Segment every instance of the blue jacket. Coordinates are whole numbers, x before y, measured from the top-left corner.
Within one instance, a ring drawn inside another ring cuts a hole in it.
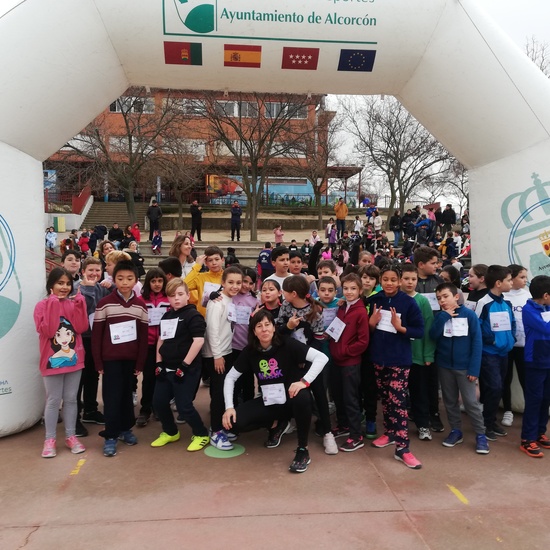
[[[460,304],[455,311],[457,318],[466,318],[468,321],[468,335],[448,337],[444,336],[444,326],[452,317],[446,311],[441,311],[435,318],[432,326],[430,330],[430,337],[436,341],[436,362],[439,367],[456,370],[465,370],[469,376],[479,377],[482,352],[482,337],[480,324],[475,313],[464,306]]]
[[[546,312],[550,312],[550,306],[544,306],[539,304],[532,299],[529,299],[522,309],[522,316],[525,333],[525,360],[528,367],[550,369],[550,323],[543,320],[542,313]]]
[[[231,209],[231,221],[234,222],[240,222],[242,213],[242,208],[239,206],[232,206]]]
[[[374,306],[389,311],[391,307],[395,308],[396,312],[401,314],[402,325],[408,329],[406,334],[386,332],[376,329],[372,332],[369,346],[370,358],[375,364],[383,366],[410,366],[412,362],[412,356],[411,339],[422,338],[424,334],[424,324],[421,311],[414,299],[403,292],[399,290],[396,295],[391,297],[386,296],[385,292],[381,291],[368,298],[369,312],[374,313]]]
[[[496,296],[489,291],[486,296],[479,300],[475,312],[479,319],[482,331],[483,349],[484,354],[504,356],[514,347],[515,341],[515,318],[513,312],[513,308],[510,302],[505,300],[503,296]],[[493,331],[491,327],[491,313],[498,313],[505,312],[509,313],[511,330],[501,331]]]

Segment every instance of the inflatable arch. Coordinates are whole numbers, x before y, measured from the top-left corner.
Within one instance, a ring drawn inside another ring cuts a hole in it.
[[[0,435],[8,435],[35,424],[43,410],[43,390],[37,367],[38,346],[32,319],[33,306],[44,295],[42,163],[131,85],[195,89],[224,89],[240,91],[395,95],[470,170],[474,260],[488,263],[514,261],[528,265],[533,275],[550,272],[550,234],[546,233],[550,179],[550,83],[473,0],[314,0],[266,2],[239,0],[3,0],[0,14],[0,193]],[[306,55],[309,65],[296,68],[292,55]]]

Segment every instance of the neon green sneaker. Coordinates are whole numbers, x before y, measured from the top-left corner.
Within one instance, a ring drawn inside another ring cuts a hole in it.
[[[208,436],[192,436],[191,441],[191,442],[187,448],[187,451],[199,451],[203,449],[209,443],[210,439]]]
[[[171,436],[165,432],[161,432],[161,433],[158,438],[151,443],[152,448],[153,447],[161,447],[166,445],[166,444],[178,441],[180,438],[180,434],[178,431],[175,435]]]

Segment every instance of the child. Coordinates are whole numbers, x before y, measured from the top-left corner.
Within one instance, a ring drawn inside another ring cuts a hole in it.
[[[525,331],[525,406],[523,418],[520,449],[529,456],[536,458],[544,457],[540,447],[550,450],[550,439],[545,435],[549,416],[550,396],[550,325],[548,321],[550,317],[550,277],[542,275],[533,278],[530,287],[532,298],[528,300],[523,308],[522,315],[523,324]]]
[[[297,250],[293,250],[295,251],[290,251],[289,256],[289,273],[292,275],[302,275],[302,271],[304,264],[303,265],[302,254]]]
[[[146,275],[142,292],[142,297],[146,305],[148,314],[148,344],[147,355],[143,371],[141,407],[136,422],[136,426],[143,427],[147,425],[150,416],[152,412],[152,407],[155,385],[155,371],[157,360],[157,343],[159,336],[159,329],[161,319],[168,309],[170,305],[165,289],[167,282],[166,274],[159,268],[151,268]]]
[[[295,239],[292,239],[290,244],[288,248],[289,248],[289,252],[298,251],[298,247],[297,243]]]
[[[190,273],[186,276],[184,281],[189,289],[191,297],[191,303],[195,303],[199,312],[204,316],[206,315],[206,306],[210,296],[211,292],[218,290],[221,284],[223,272],[223,252],[218,246],[210,246],[205,249],[205,253],[197,257],[196,261]],[[208,268],[208,272],[200,272],[204,264]]]
[[[309,239],[305,238],[304,243],[301,247],[300,251],[302,255],[303,260],[306,264],[309,260],[309,259],[311,252],[312,247],[310,243]]]
[[[274,226],[273,232],[275,237],[275,247],[281,246],[283,245],[283,241],[284,233],[282,230],[282,226],[279,224]]]
[[[463,442],[459,401],[459,392],[476,434],[476,454],[489,454],[489,448],[486,437],[481,406],[476,397],[476,381],[479,376],[482,345],[481,331],[475,313],[464,306],[458,304],[458,290],[452,283],[442,283],[435,289],[441,311],[435,319],[430,330],[430,335],[437,343],[437,361],[443,399],[451,429],[449,434],[441,444],[446,447],[452,447]]]
[[[181,278],[183,274],[183,267],[179,259],[170,255],[169,257],[162,260],[158,263],[158,267],[162,270],[166,277],[167,282],[174,278]]]
[[[39,335],[40,355],[40,369],[46,392],[46,404],[44,413],[45,435],[42,457],[51,458],[56,456],[56,430],[60,406],[63,400],[66,444],[73,454],[83,453],[85,449],[75,435],[75,426],[77,418],[77,396],[81,374],[84,364],[84,351],[80,334],[88,329],[88,319],[85,300],[79,292],[73,297],[69,297],[73,289],[72,276],[64,268],[53,268],[48,277],[45,291],[50,295],[37,304],[34,311],[34,318],[36,329]]]
[[[47,229],[47,231],[45,235],[45,239],[46,247],[52,252],[54,252],[55,248],[57,245],[57,234],[55,231],[53,226],[52,226]]]
[[[78,403],[79,414],[82,413],[82,422],[104,425],[105,421],[103,414],[98,411],[97,397],[99,377],[93,359],[91,339],[91,329],[96,307],[100,300],[110,294],[111,290],[101,286],[102,269],[100,259],[89,257],[84,260],[82,267],[82,278],[74,284],[85,298],[87,313],[90,325],[82,335],[82,340],[84,348],[84,365],[78,393],[79,398]],[[79,418],[77,418],[76,429],[76,434],[82,437],[88,435],[88,431],[82,424]]]
[[[323,337],[324,329],[322,317],[320,313],[321,308],[317,301],[313,299],[309,293],[309,285],[304,277],[296,274],[285,279],[283,286],[284,301],[276,321],[280,334],[289,335],[294,339],[309,346],[321,347],[320,341]],[[338,452],[331,429],[330,416],[328,406],[327,390],[324,375],[320,374],[311,385],[311,390],[317,405],[319,422],[318,426],[319,432],[322,436],[326,454],[334,454]]]
[[[135,373],[142,372],[147,353],[148,331],[148,320],[147,309],[143,301],[133,290],[137,280],[137,269],[131,261],[122,260],[115,265],[113,275],[116,290],[99,302],[95,312],[92,330],[92,347],[95,365],[98,372],[103,375],[102,388],[106,426],[104,430],[98,434],[105,438],[103,453],[108,458],[116,455],[117,438],[129,445],[137,445],[137,439],[131,430],[135,421],[132,394]]]
[[[338,338],[331,339],[329,345],[332,361],[330,377],[338,424],[337,435],[343,435],[343,427],[348,428],[348,439],[339,447],[341,451],[351,452],[364,447],[364,441],[361,424],[361,358],[369,343],[368,315],[361,299],[362,282],[357,274],[349,274],[342,278],[343,293],[346,303],[338,308],[337,317],[345,326]]]
[[[409,375],[409,391],[412,417],[418,429],[418,436],[420,440],[432,440],[430,429],[429,384],[427,367],[434,363],[435,349],[434,341],[430,338],[429,334],[434,318],[430,304],[424,296],[416,292],[418,277],[416,266],[406,263],[402,267],[401,290],[415,300],[421,311],[424,323],[424,338],[412,340],[412,363]]]
[[[319,279],[325,277],[332,277],[336,284],[337,293],[337,297],[342,297],[342,289],[340,280],[337,274],[337,267],[335,262],[331,260],[324,260],[318,263],[317,272]],[[318,289],[316,283],[312,283],[310,288],[310,292],[314,297],[318,297]]]
[[[312,230],[312,232],[311,236],[309,240],[311,243],[311,245],[313,245],[320,241],[320,238],[318,234],[317,230]]]
[[[223,287],[220,300],[209,300],[206,309],[206,336],[203,348],[203,362],[209,371],[210,379],[210,399],[211,433],[210,444],[221,450],[232,450],[233,446],[230,441],[227,433],[223,430],[222,417],[225,409],[224,405],[223,388],[225,377],[232,365],[232,322],[236,320],[236,315],[233,306],[233,297],[239,293],[242,285],[242,271],[237,266],[231,266],[224,271],[221,280]]]
[[[465,302],[465,306],[475,311],[478,301],[485,297],[489,290],[485,282],[485,277],[487,272],[488,266],[484,264],[476,264],[469,269],[468,276],[468,283],[469,289],[468,298]]]
[[[271,242],[265,242],[263,250],[259,254],[256,265],[257,269],[258,275],[262,281],[274,273],[274,268],[271,261],[272,247]]]
[[[290,273],[288,272],[289,262],[289,250],[283,246],[279,246],[272,250],[271,257],[271,261],[274,268],[275,272],[264,280],[273,280],[277,281],[281,289],[283,284],[284,279],[290,276]]]
[[[364,250],[359,253],[358,260],[358,265],[361,267],[368,265],[372,265],[373,263],[373,254],[368,251]]]
[[[157,255],[161,255],[162,239],[161,234],[159,230],[155,230],[153,235],[152,244],[151,242],[152,250],[153,254]]]
[[[353,231],[356,232],[360,232],[362,228],[362,223],[358,215],[356,215],[355,218],[355,220],[353,224]]]
[[[372,442],[372,446],[380,448],[395,444],[396,448],[394,458],[405,463],[409,468],[420,469],[422,465],[409,450],[408,419],[406,404],[406,396],[410,366],[412,362],[411,338],[422,338],[424,331],[422,314],[415,300],[400,290],[401,273],[398,265],[387,263],[381,269],[381,281],[382,291],[369,298],[371,310],[369,324],[371,332],[370,349],[371,358],[374,362],[378,388],[382,402],[384,418],[384,434]]]
[[[208,431],[192,402],[201,377],[201,349],[203,345],[206,327],[204,318],[189,301],[190,295],[186,284],[179,278],[174,278],[165,286],[171,309],[164,314],[160,322],[161,335],[157,344],[157,352],[156,379],[153,398],[154,409],[162,425],[162,431],[158,438],[151,443],[151,447],[161,447],[181,439],[179,434],[169,402],[174,396],[178,412],[191,428],[193,434],[187,450],[191,452],[203,449],[209,442]]]
[[[511,385],[513,378],[514,362],[516,367],[518,379],[523,390],[525,383],[524,351],[525,341],[525,333],[523,328],[522,315],[522,309],[531,295],[529,291],[525,288],[527,283],[527,270],[521,265],[513,264],[508,266],[511,271],[512,279],[512,291],[504,293],[503,297],[512,304],[514,315],[516,322],[516,330],[514,335],[516,341],[508,356],[508,366],[506,376],[504,380],[503,397],[503,404],[504,412],[501,424],[507,427],[512,426],[513,422],[513,416],[511,402]]]
[[[236,249],[232,247],[228,247],[227,250],[227,254],[225,258],[225,267],[228,267],[234,264],[239,264],[240,262],[238,258],[236,256]]]
[[[80,277],[81,263],[81,256],[80,252],[72,249],[68,249],[62,254],[61,261],[62,266],[65,270],[69,272],[73,281],[78,281]]]
[[[483,413],[487,440],[496,441],[497,436],[506,436],[507,432],[496,424],[496,415],[502,395],[503,385],[508,365],[508,354],[514,346],[515,320],[511,304],[504,300],[503,293],[511,291],[512,285],[511,270],[507,267],[498,265],[490,265],[487,270],[485,280],[489,290],[488,294],[477,303],[476,312],[482,329],[483,347],[479,381],[480,385],[480,399],[483,404]]]
[[[321,254],[322,260],[331,260],[332,258],[332,253],[331,246],[329,245],[327,245]]]
[[[337,233],[336,224],[332,224],[330,230],[328,237],[328,242],[331,249],[334,250],[336,246],[337,242]]]
[[[105,257],[105,271],[104,280],[101,284],[106,288],[112,288],[114,284],[113,279],[113,272],[118,262],[123,261],[132,261],[131,256],[127,253],[119,250],[115,250],[108,253]],[[142,287],[143,285],[137,280],[133,290],[137,296],[141,296]],[[137,273],[137,266],[136,271]]]
[[[379,286],[380,268],[374,265],[366,265],[359,268],[358,274],[361,279],[362,285],[362,295],[365,299],[369,297],[380,290]]]
[[[444,282],[442,278],[437,275],[437,271],[439,259],[438,251],[427,246],[421,246],[414,251],[413,262],[417,268],[418,274],[418,283],[415,290],[419,293],[423,294],[429,301],[432,311],[436,312],[440,310],[435,293],[435,288],[440,284]],[[439,386],[437,365],[434,363],[426,367],[427,373],[426,383],[428,383],[430,416],[430,427],[433,432],[443,432],[444,430],[439,411]]]
[[[260,309],[265,309],[270,312],[274,319],[278,317],[281,305],[281,297],[282,293],[280,285],[277,281],[271,279],[267,279],[261,284],[260,291],[261,303],[252,314],[253,315]]]

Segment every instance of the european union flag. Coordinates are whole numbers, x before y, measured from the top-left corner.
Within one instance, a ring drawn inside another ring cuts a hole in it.
[[[340,55],[338,67],[337,71],[368,72],[372,72],[376,55],[376,50],[360,50],[342,49]]]

